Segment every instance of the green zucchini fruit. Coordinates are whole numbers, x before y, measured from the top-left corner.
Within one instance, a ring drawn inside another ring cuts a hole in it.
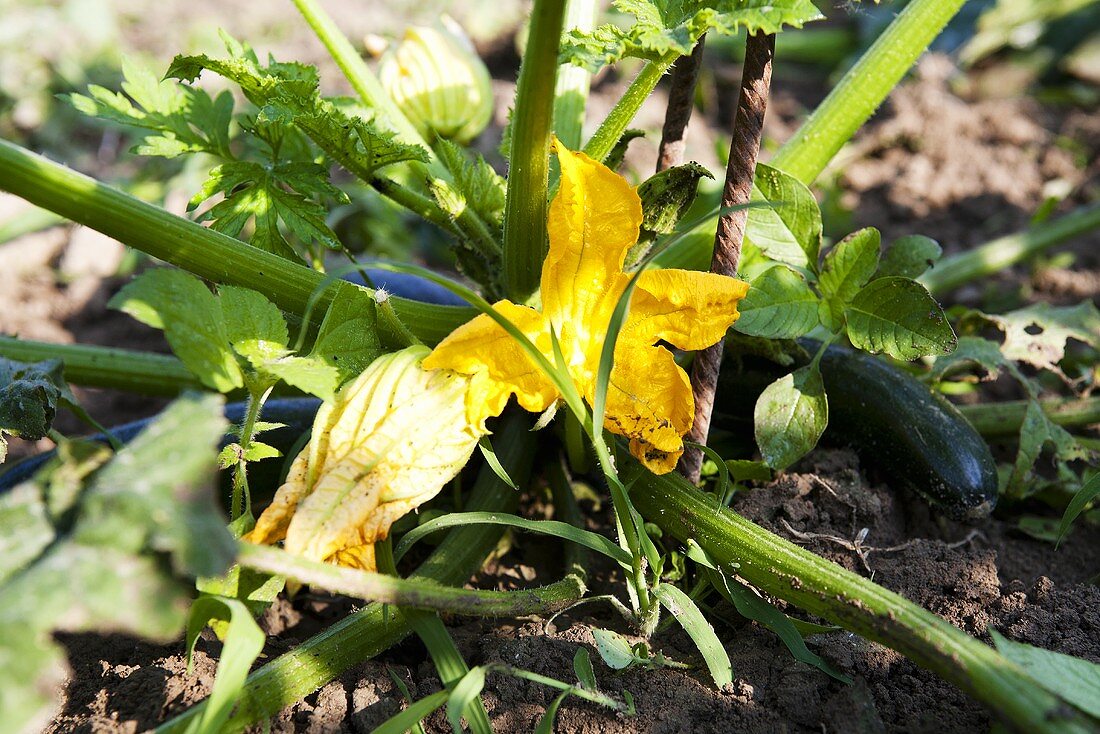
[[[985,441],[952,404],[908,373],[875,356],[834,345],[825,351],[820,366],[829,404],[829,425],[822,440],[853,447],[864,464],[878,467],[893,483],[916,491],[936,507],[956,519],[976,520],[990,515],[998,498],[998,480],[995,462]],[[714,427],[731,429],[751,419],[756,399],[766,386],[790,370],[809,362],[808,354],[788,369],[759,357],[729,358],[723,369],[716,397]],[[806,340],[802,344],[812,355],[820,345]]]

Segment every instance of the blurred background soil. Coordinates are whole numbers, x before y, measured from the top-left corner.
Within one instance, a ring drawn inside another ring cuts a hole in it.
[[[928,56],[819,181],[828,234],[835,237],[862,226],[878,226],[886,242],[908,233],[928,234],[953,253],[1024,227],[1045,207],[1059,213],[1100,196],[1100,121],[1094,84],[1069,83],[1044,94],[1024,94],[1042,80],[1007,63],[962,70],[951,43]],[[733,660],[735,684],[715,691],[687,637],[673,630],[654,642],[667,657],[696,665],[693,669],[609,671],[596,656],[590,627],[619,625],[595,605],[546,625],[544,620],[448,620],[470,665],[500,661],[570,681],[576,646],[589,646],[602,690],[633,693],[639,715],[627,719],[569,698],[558,715],[559,732],[880,732],[970,732],[988,729],[988,715],[962,693],[887,649],[839,630],[813,638],[810,646],[857,682],[848,687],[791,658],[773,634],[726,611],[718,630]],[[736,511],[918,602],[974,635],[993,626],[1010,637],[1100,662],[1100,598],[1097,530],[1084,522],[1060,549],[1016,531],[1013,520],[993,518],[972,529],[932,516],[923,502],[893,491],[846,450],[818,450],[791,472],[736,499]],[[219,52],[218,26],[281,59],[318,64],[327,91],[347,93],[342,77],[288,3],[245,3],[240,0],[0,2],[0,133],[99,178],[141,187],[178,214],[196,185],[193,170],[141,168],[123,132],[81,119],[53,96],[95,83],[117,88],[120,53],[149,57],[162,69],[177,52]],[[105,306],[141,261],[116,242],[81,227],[57,224],[0,243],[0,333],[55,342],[80,342],[167,352],[162,335]],[[181,645],[157,646],[123,636],[63,635],[74,672],[52,732],[143,731],[205,696],[213,679],[217,641],[201,639],[194,672],[187,675]],[[511,101],[519,56],[514,41],[526,4],[468,0],[458,8],[439,2],[324,3],[352,38],[399,35],[406,23],[431,23],[445,8],[467,27],[493,72],[497,111],[494,125],[475,144],[501,168],[497,147]],[[368,732],[403,706],[391,673],[404,681],[414,699],[436,691],[441,683],[415,638],[354,669],[272,721],[273,732]],[[1031,263],[962,289],[950,301],[1001,309],[1038,301],[1069,304],[1100,297],[1100,236],[1092,233]],[[739,67],[731,44],[711,51],[688,136],[688,155],[720,175]],[[826,93],[838,62],[785,65],[782,43],[766,128],[766,159]],[[347,600],[305,594],[274,606],[263,619],[269,638],[265,661],[353,609]],[[474,580],[487,588],[521,588],[559,579],[558,548],[529,537],[514,536],[509,550]],[[532,731],[555,692],[525,681],[493,674],[483,696],[497,732]],[[118,392],[77,389],[90,413],[107,426],[154,414],[165,402]],[[661,88],[633,123],[649,135],[631,147],[623,172],[638,182],[652,173],[666,96]],[[630,68],[596,77],[588,119],[600,121],[630,78]],[[393,251],[393,245],[348,242],[368,254],[440,264],[435,250]],[[34,216],[20,200],[0,195],[0,227]],[[834,12],[828,27],[851,29],[857,38],[877,21],[859,10],[854,21]],[[615,573],[596,563],[596,592],[611,590]],[[48,447],[12,440],[12,459]],[[450,730],[438,712],[425,725],[429,732]],[[64,433],[84,430],[64,415],[58,425]],[[526,499],[531,512],[546,511],[534,494]]]

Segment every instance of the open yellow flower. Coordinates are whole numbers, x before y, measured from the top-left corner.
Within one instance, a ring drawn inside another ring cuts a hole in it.
[[[436,495],[466,464],[484,431],[467,421],[466,394],[470,381],[466,376],[448,371],[425,371],[419,364],[429,350],[425,347],[412,347],[377,358],[360,376],[340,390],[334,401],[323,404],[316,417],[311,440],[294,461],[287,478],[246,539],[256,544],[273,544],[282,540],[288,553],[370,571],[375,571],[374,542],[386,538],[393,522]]]
[[[572,153],[555,141],[561,172],[560,190],[550,206],[548,227],[550,247],[541,276],[542,311],[503,300],[493,306],[523,331],[553,364],[551,328],[559,340],[573,381],[591,404],[602,347],[615,306],[631,279],[622,269],[628,249],[637,242],[642,216],[640,196],[621,176],[581,153]],[[694,405],[689,379],[660,341],[685,350],[700,350],[718,341],[739,315],[737,305],[747,292],[747,284],[733,278],[702,272],[669,269],[646,271],[639,277],[628,316],[617,342],[607,398],[605,428],[630,440],[630,452],[656,473],[671,472],[683,450],[682,437],[693,423]],[[553,383],[497,323],[481,314],[449,335],[423,362],[424,369],[446,369],[472,376],[467,398],[468,421],[482,427],[487,418],[500,414],[513,393],[523,408],[535,412],[545,411],[560,396]]]

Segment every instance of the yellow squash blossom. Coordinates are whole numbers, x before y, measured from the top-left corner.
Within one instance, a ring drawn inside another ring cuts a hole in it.
[[[450,371],[426,371],[419,365],[428,352],[427,347],[412,347],[377,358],[360,376],[340,390],[334,401],[323,404],[316,417],[310,442],[296,458],[285,481],[246,539],[257,544],[272,544],[282,540],[288,553],[370,571],[375,569],[374,543],[386,537],[393,522],[436,495],[466,464],[483,432],[480,426],[468,422],[465,407],[469,378]]]
[[[560,190],[551,204],[548,224],[550,249],[541,274],[541,311],[502,299],[493,307],[520,328],[553,364],[551,330],[558,336],[572,378],[587,402],[592,403],[600,355],[612,314],[631,277],[622,270],[627,252],[637,241],[643,212],[638,194],[621,176],[581,153],[574,153],[555,143],[561,171]],[[631,453],[657,474],[671,472],[683,450],[682,437],[693,424],[694,406],[689,379],[660,341],[685,350],[700,350],[718,341],[739,315],[737,305],[747,292],[747,283],[728,277],[692,271],[670,269],[646,271],[640,276],[616,346],[606,405],[605,428],[629,439]],[[467,397],[468,422],[483,428],[486,418],[500,414],[513,393],[522,407],[533,412],[544,411],[560,397],[553,383],[497,323],[481,314],[449,335],[423,362],[424,369],[449,369],[472,377]]]

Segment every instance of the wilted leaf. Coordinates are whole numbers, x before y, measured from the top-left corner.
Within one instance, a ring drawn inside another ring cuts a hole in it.
[[[950,354],[937,356],[928,378],[934,381],[939,381],[965,370],[974,370],[983,381],[995,380],[1000,376],[1002,368],[1015,372],[1011,364],[1003,355],[998,344],[984,338],[971,336],[964,336],[959,338],[956,349]]]
[[[994,324],[1004,332],[1005,336],[1002,352],[1009,359],[1029,364],[1039,369],[1058,371],[1058,364],[1065,356],[1067,342],[1072,338],[1100,351],[1100,312],[1094,304],[1086,301],[1072,307],[1058,307],[1045,303],[1039,303],[1002,315],[983,315],[984,319]]]
[[[1019,446],[1017,455],[1006,485],[1006,491],[1010,496],[1020,497],[1028,495],[1027,487],[1033,475],[1033,470],[1044,449],[1051,449],[1055,465],[1062,466],[1072,461],[1085,460],[1092,458],[1092,452],[1080,444],[1074,436],[1046,416],[1039,402],[1034,398],[1029,400],[1019,435]]]

